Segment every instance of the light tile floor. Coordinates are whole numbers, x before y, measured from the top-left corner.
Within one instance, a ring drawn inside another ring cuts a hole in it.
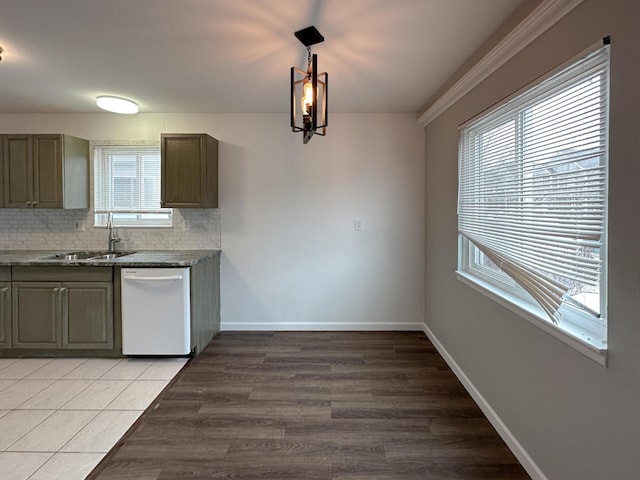
[[[18,480],[63,479],[67,480],[84,479],[186,363],[185,358],[139,359],[112,359],[32,358],[26,359],[0,358],[0,478]]]

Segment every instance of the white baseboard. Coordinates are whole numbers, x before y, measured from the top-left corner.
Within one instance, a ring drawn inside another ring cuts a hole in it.
[[[221,321],[221,331],[424,331],[424,325],[420,323],[386,323],[364,322],[328,322],[324,323],[320,322],[309,323],[293,322],[276,322],[272,323],[258,322],[253,323],[243,322],[227,322]]]
[[[547,478],[541,470],[492,408],[455,361],[425,323],[422,328],[424,332],[446,362],[493,426],[509,448],[533,480],[547,480]]]

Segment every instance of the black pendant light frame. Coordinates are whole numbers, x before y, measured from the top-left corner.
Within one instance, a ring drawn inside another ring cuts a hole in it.
[[[303,132],[303,143],[307,144],[314,134],[325,136],[328,123],[328,72],[318,73],[317,64],[317,54],[311,54],[311,45],[323,42],[324,38],[313,25],[294,33],[296,37],[307,47],[308,55],[308,69],[304,71],[296,67],[291,67],[291,104],[290,108],[291,120],[291,127],[293,132]],[[301,125],[296,125],[296,87],[304,87],[304,83],[309,81],[312,83],[313,99],[309,114],[303,116]],[[320,110],[320,124],[318,120],[318,110]],[[321,95],[317,94],[320,87]]]

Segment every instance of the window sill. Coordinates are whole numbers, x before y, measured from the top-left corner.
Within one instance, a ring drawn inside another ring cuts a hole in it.
[[[606,339],[599,336],[570,321],[564,320],[562,327],[557,327],[552,324],[542,309],[531,304],[524,302],[519,298],[464,272],[456,271],[457,278],[463,283],[500,304],[554,337],[601,365],[606,367],[607,354]]]
[[[117,229],[145,229],[149,230],[150,229],[165,230],[169,229],[170,230],[175,229],[175,226],[171,225],[124,225],[120,224],[112,228]],[[94,225],[94,228],[101,229],[106,229],[109,228],[105,225]]]

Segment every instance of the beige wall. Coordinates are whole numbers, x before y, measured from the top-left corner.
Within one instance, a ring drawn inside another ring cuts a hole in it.
[[[425,315],[427,326],[539,469],[538,474],[551,480],[640,479],[640,294],[640,270],[638,246],[640,203],[637,199],[640,164],[637,153],[640,75],[640,3],[636,0],[586,0],[539,38],[426,127],[426,304]],[[611,35],[609,274],[609,346],[608,367],[603,367],[510,311],[461,283],[455,276],[457,260],[456,192],[457,188],[457,126],[465,121],[606,36]]]

